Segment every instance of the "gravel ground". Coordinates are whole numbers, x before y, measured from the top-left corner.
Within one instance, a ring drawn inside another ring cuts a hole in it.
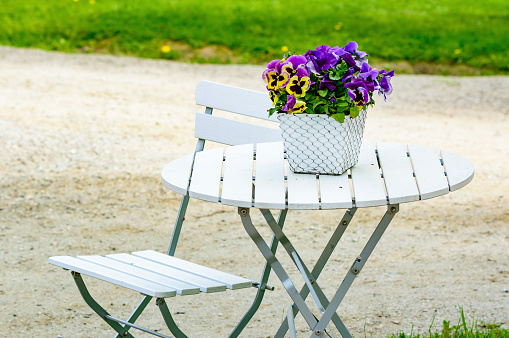
[[[0,289],[0,337],[112,337],[111,331],[83,302],[69,273],[46,263],[50,255],[103,254],[151,249],[165,252],[180,201],[179,196],[163,187],[159,177],[161,168],[169,161],[192,151],[196,143],[193,137],[194,87],[202,79],[263,91],[262,66],[203,65],[96,55],[74,55],[0,47]],[[410,143],[438,148],[458,153],[472,162],[477,170],[473,182],[453,194],[418,203],[402,204],[399,212],[337,312],[356,337],[378,337],[402,331],[426,332],[431,324],[449,320],[455,325],[462,305],[468,318],[509,325],[509,177],[509,118],[508,77],[447,77],[403,74],[393,79],[394,93],[385,104],[382,99],[369,113],[364,139]],[[176,256],[258,280],[263,260],[242,228],[235,209],[192,200]],[[172,313],[190,337],[225,337],[250,304],[255,289],[192,297],[177,297],[169,302]],[[329,298],[371,233],[385,208],[360,209],[320,280]],[[341,215],[340,211],[289,212],[286,229],[311,266]],[[268,293],[258,313],[245,331],[243,337],[270,337],[288,305],[288,298],[278,279],[270,278],[277,290]],[[126,317],[140,299],[140,295],[87,278],[91,291],[114,316]],[[151,304],[139,323],[168,334],[156,307]],[[300,315],[296,322],[300,336],[310,335]],[[294,269],[291,276],[300,284]]]

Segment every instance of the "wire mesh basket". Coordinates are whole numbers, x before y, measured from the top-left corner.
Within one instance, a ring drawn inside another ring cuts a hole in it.
[[[357,118],[345,117],[345,121],[341,124],[333,118],[322,114],[278,114],[283,139],[287,154],[290,170],[295,173],[310,173],[339,175],[355,165],[358,161],[366,117],[366,111],[362,110]]]

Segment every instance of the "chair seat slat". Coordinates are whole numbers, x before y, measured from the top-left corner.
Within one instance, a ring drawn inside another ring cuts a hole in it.
[[[166,275],[160,274],[156,272],[147,270],[143,267],[139,267],[134,264],[124,263],[120,261],[111,259],[107,255],[106,257],[95,255],[91,256],[78,256],[77,258],[113,269],[144,279],[160,284],[173,289],[177,291],[177,294],[182,295],[196,294],[200,292],[200,288],[195,285],[171,278],[172,274]]]
[[[112,269],[100,265],[76,258],[68,256],[57,256],[49,258],[49,263],[86,275],[130,289],[150,296],[164,298],[169,297],[173,297],[178,293],[174,289],[155,283]]]
[[[172,278],[185,284],[191,284],[202,292],[208,293],[224,291],[226,290],[226,286],[222,283],[217,282],[210,279],[187,272],[167,265],[161,264],[145,258],[123,253],[124,254],[115,254],[107,255],[106,258],[141,268],[146,271],[162,275],[169,276]]]
[[[195,274],[213,280],[223,283],[230,289],[238,289],[252,286],[252,281],[248,279],[227,273],[204,266],[186,261],[175,257],[170,256],[150,250],[145,251],[135,252],[132,255],[145,258],[150,260]]]

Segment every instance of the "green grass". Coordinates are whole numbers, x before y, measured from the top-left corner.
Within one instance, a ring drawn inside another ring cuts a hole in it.
[[[500,324],[493,324],[479,323],[474,319],[471,323],[467,323],[465,319],[463,308],[460,307],[460,317],[457,325],[451,326],[451,322],[443,320],[442,327],[440,330],[432,330],[433,322],[431,325],[428,334],[420,334],[414,335],[412,331],[409,335],[402,332],[387,337],[390,338],[509,338],[509,331],[502,328]]]
[[[71,52],[102,52],[151,58],[163,58],[215,62],[259,63],[283,56],[282,47],[287,46],[291,51],[302,53],[321,44],[342,45],[351,40],[357,41],[362,49],[381,62],[407,61],[411,63],[458,65],[497,74],[509,73],[509,2],[505,0],[449,0],[405,1],[395,0],[377,1],[371,0],[329,1],[307,0],[266,0],[250,1],[228,0],[205,1],[197,0],[44,0],[3,0],[0,9],[0,44],[22,47],[30,47]],[[173,49],[169,53],[160,50],[166,43]],[[223,46],[210,49],[205,53],[207,46]]]

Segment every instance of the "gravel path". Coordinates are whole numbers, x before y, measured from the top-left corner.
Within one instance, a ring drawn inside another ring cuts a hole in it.
[[[262,66],[222,65],[201,65],[96,55],[74,55],[0,47],[0,261],[0,337],[26,337],[112,336],[103,323],[82,301],[69,273],[46,263],[51,255],[103,254],[150,249],[165,251],[179,204],[179,196],[165,189],[159,180],[160,169],[169,161],[192,151],[196,142],[193,137],[194,87],[202,79],[263,91]],[[459,315],[458,305],[463,306],[467,317],[509,325],[509,179],[509,118],[509,77],[452,77],[405,75],[394,77],[394,92],[387,103],[379,101],[368,117],[364,139],[418,144],[453,151],[472,161],[477,171],[472,183],[455,193],[420,203],[404,204],[337,313],[357,337],[379,337],[400,331],[427,332],[432,321],[450,320],[455,325]],[[234,209],[194,200],[189,207],[185,230],[176,254],[180,257],[255,279],[260,275],[261,257],[241,226]],[[232,293],[175,298],[169,302],[172,312],[191,337],[224,337],[248,306],[255,289]],[[308,212],[290,212],[286,229],[312,264],[341,215],[340,211]],[[336,285],[359,252],[384,208],[361,209],[321,279],[321,285]],[[278,279],[270,279],[277,290],[267,295],[261,309],[245,332],[245,337],[271,337],[289,302]],[[116,317],[127,317],[141,296],[90,279],[90,289]],[[151,305],[139,323],[168,333],[155,306]],[[305,323],[299,315],[296,322],[301,336],[307,336]],[[330,297],[336,288],[325,287],[326,294]],[[239,240],[233,246],[227,238]]]

